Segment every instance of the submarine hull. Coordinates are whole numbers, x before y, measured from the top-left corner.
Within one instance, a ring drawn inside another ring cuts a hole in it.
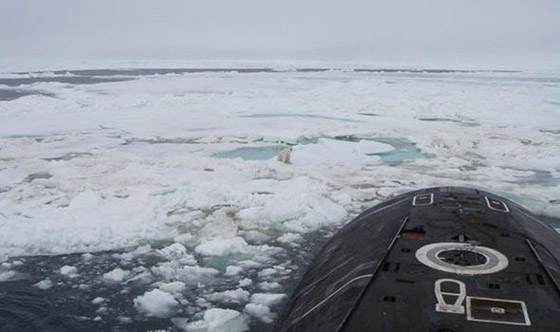
[[[496,331],[560,331],[560,234],[526,209],[506,199],[481,190],[457,187],[440,187],[411,192],[394,198],[364,212],[350,222],[332,237],[317,254],[275,325],[273,331],[423,331],[446,332]]]

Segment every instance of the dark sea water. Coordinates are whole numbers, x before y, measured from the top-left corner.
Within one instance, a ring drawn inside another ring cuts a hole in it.
[[[140,280],[123,283],[108,283],[101,280],[102,273],[118,267],[129,271],[139,267],[149,269],[165,259],[152,254],[146,254],[130,260],[119,259],[117,255],[132,251],[136,248],[92,253],[86,260],[82,253],[52,256],[36,256],[14,257],[6,261],[17,266],[11,269],[18,274],[11,280],[0,283],[0,331],[29,331],[54,332],[87,331],[181,331],[171,322],[173,317],[187,318],[205,309],[194,306],[183,307],[176,315],[165,318],[151,317],[139,311],[134,305],[134,298],[154,288],[151,284],[157,280],[146,281]],[[304,236],[306,241],[299,247],[286,246],[284,251],[277,259],[285,261],[292,261],[296,267],[289,277],[281,282],[283,288],[275,291],[289,294],[294,290],[302,276],[309,261],[331,234],[333,230],[325,230]],[[214,292],[237,288],[237,283],[225,278],[210,283]],[[201,295],[202,289],[190,287],[183,292],[183,297],[193,304]],[[272,325],[264,323],[256,319],[250,319],[250,331],[268,331]],[[80,273],[74,278],[60,274],[60,268],[66,265],[76,267]],[[44,290],[33,285],[48,278],[52,281],[52,287]],[[244,304],[217,305],[225,309],[232,309],[242,312]],[[249,269],[243,273],[245,277],[256,280],[258,269]],[[219,267],[220,261],[206,261],[204,267]],[[106,299],[102,305],[91,303],[97,296]],[[253,286],[245,287],[250,292],[261,292]],[[274,311],[279,312],[283,307],[277,306]]]

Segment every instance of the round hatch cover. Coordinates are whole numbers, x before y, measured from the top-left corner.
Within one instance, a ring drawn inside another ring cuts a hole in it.
[[[434,243],[426,245],[416,251],[416,258],[422,263],[427,266],[441,271],[459,274],[475,275],[478,274],[491,274],[505,269],[508,265],[508,260],[506,256],[499,252],[490,248],[479,246],[474,246],[468,243],[444,242],[442,243]]]

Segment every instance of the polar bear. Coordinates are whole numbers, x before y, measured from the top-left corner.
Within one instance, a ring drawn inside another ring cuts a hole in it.
[[[280,151],[277,157],[277,161],[281,162],[285,164],[291,164],[290,159],[292,149],[290,146],[289,148],[285,148]]]

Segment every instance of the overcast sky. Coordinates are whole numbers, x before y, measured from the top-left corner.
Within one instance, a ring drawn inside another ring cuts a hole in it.
[[[359,61],[386,63],[418,64],[443,62],[450,63],[560,63],[560,0],[338,0],[153,0],[0,0],[0,58],[93,59],[285,59]]]

